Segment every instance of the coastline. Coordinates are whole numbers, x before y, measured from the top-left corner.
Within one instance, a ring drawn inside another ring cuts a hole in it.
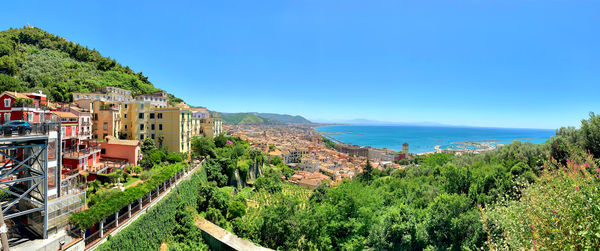
[[[410,153],[420,155],[444,151],[449,152],[480,152],[494,150],[503,145],[509,144],[514,141],[530,142],[536,144],[546,142],[556,131],[549,129],[492,128],[476,127],[443,127],[437,126],[379,125],[328,124],[322,124],[312,128],[315,132],[342,144],[381,149],[388,149],[400,152],[402,148],[399,142],[408,142],[412,147]],[[341,128],[326,130],[321,130],[325,127],[337,127],[342,126]]]

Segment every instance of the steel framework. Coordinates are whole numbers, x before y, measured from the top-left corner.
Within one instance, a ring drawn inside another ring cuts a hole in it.
[[[47,238],[48,218],[48,136],[25,136],[21,137],[12,137],[0,138],[0,159],[4,160],[0,168],[0,191],[4,192],[0,198],[2,211],[5,219],[9,219],[21,216],[27,215],[31,218],[38,219],[34,224],[43,224],[42,228],[35,226],[31,227],[40,231],[44,239]],[[39,218],[32,214],[38,212],[41,214]]]

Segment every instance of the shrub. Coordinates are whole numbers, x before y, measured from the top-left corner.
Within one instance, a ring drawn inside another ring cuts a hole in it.
[[[82,229],[86,229],[90,227],[116,212],[136,200],[146,195],[150,191],[156,188],[160,184],[173,176],[178,172],[182,170],[185,166],[181,164],[174,165],[166,166],[159,170],[145,182],[133,187],[131,187],[122,192],[116,193],[99,202],[87,210],[73,214],[69,218],[69,222],[78,226]]]
[[[196,206],[199,197],[198,188],[201,184],[206,182],[206,178],[204,173],[201,171],[192,175],[191,179],[182,181],[179,185],[176,193],[171,193],[162,201],[148,212],[112,238],[98,247],[99,251],[110,250],[159,250],[163,241],[168,240],[169,249],[182,250],[209,250],[203,241],[200,230],[194,226],[193,217],[187,209]]]
[[[571,164],[567,172],[561,171],[555,171],[546,173],[533,185],[525,189],[520,200],[514,201],[501,202],[490,208],[482,211],[482,215],[489,237],[488,245],[490,249],[517,250],[545,249],[552,250],[598,250],[600,246],[600,207],[600,190],[599,173],[590,173]]]
[[[173,163],[182,162],[183,160],[183,159],[180,154],[174,153],[169,153],[166,157],[166,161],[173,164]]]

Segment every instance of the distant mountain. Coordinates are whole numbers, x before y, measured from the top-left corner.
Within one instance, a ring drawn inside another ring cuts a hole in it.
[[[219,113],[219,114],[222,119],[223,123],[228,124],[236,125],[245,124],[270,124],[268,125],[283,124],[277,121],[265,118],[263,118],[255,114],[251,113]]]
[[[251,114],[254,114],[262,118],[265,118],[270,120],[279,121],[277,122],[288,124],[286,123],[305,124],[311,124],[312,122],[301,116],[297,115],[296,116],[284,114],[266,113],[258,113],[254,112]]]

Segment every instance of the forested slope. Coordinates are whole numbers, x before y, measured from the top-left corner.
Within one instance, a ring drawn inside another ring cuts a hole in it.
[[[52,100],[63,102],[72,102],[72,92],[92,92],[97,88],[104,86],[112,86],[130,90],[135,94],[150,93],[157,90],[142,72],[135,72],[127,66],[123,66],[113,59],[102,56],[98,51],[80,45],[36,28],[25,27],[20,29],[11,29],[0,32],[0,91],[35,91],[42,90]],[[179,102],[180,100],[169,94],[171,101]]]

